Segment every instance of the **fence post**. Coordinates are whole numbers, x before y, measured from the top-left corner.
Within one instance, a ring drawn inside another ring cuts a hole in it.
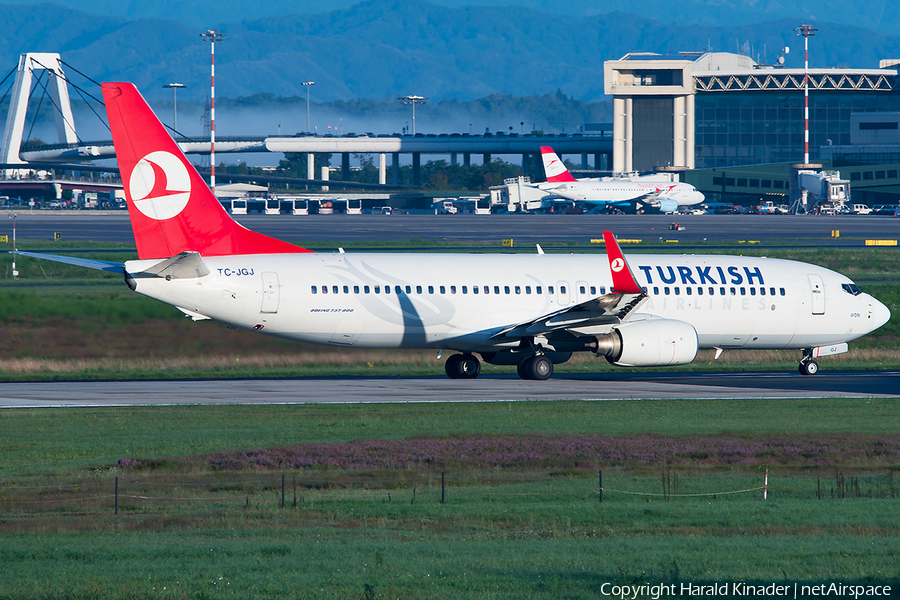
[[[281,480],[281,508],[285,508],[285,475],[286,474],[282,473]]]
[[[445,472],[441,472],[441,504],[445,504]]]
[[[115,513],[113,514],[117,515],[118,513],[119,495],[119,479],[117,475],[115,478]]]
[[[602,470],[598,470],[598,482],[599,498],[599,502],[602,503],[603,499],[603,489],[602,474]]]

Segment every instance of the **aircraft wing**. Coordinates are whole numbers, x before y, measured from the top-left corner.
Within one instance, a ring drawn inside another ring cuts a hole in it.
[[[44,260],[48,260],[92,269],[106,271],[120,274],[124,274],[124,264],[114,262],[72,257],[52,255],[38,253],[19,251],[10,251],[10,253]]]
[[[610,293],[539,317],[531,320],[513,325],[495,333],[491,338],[519,338],[547,333],[551,331],[619,323],[627,320],[632,313],[646,300],[647,294],[637,282],[612,233],[604,230],[604,237],[613,280],[613,287]]]

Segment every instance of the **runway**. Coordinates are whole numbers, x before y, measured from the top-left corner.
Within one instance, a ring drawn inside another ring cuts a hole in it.
[[[349,244],[355,242],[405,242],[419,240],[461,244],[500,244],[501,239],[514,239],[514,250],[532,248],[538,243],[550,248],[555,244],[592,245],[592,240],[601,238],[604,228],[613,231],[619,239],[639,239],[646,243],[662,241],[673,242],[672,249],[678,249],[678,244],[754,242],[763,241],[791,246],[839,247],[862,246],[865,239],[897,239],[900,219],[878,216],[710,215],[684,216],[658,215],[575,215],[553,214],[529,215],[503,214],[486,216],[466,215],[441,216],[431,215],[318,215],[304,216],[282,215],[247,215],[235,217],[241,224],[255,231],[297,244]],[[38,211],[17,214],[18,237],[22,239],[49,241],[46,250],[51,250],[55,231],[59,232],[63,241],[81,240],[133,243],[133,235],[127,213],[120,211],[107,214],[57,211]],[[669,224],[676,221],[685,228],[679,231],[669,230]],[[841,232],[839,237],[831,236],[834,230]]]
[[[806,377],[787,372],[737,373],[611,373],[576,375],[560,374],[545,382],[523,381],[512,375],[488,375],[475,380],[452,380],[442,377],[398,377],[364,378],[342,377],[275,379],[61,382],[0,383],[0,408],[102,407],[239,404],[376,403],[551,401],[558,400],[613,401],[673,399],[810,398],[843,397],[847,398],[900,397],[900,371],[837,371]]]

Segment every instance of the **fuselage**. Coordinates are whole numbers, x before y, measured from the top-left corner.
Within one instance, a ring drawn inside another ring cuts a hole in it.
[[[704,195],[691,185],[683,183],[669,184],[636,182],[624,181],[586,181],[566,182],[553,186],[549,191],[569,200],[581,202],[590,202],[609,203],[633,201],[648,197],[673,201],[679,206],[697,204],[704,201]]]
[[[132,281],[136,291],[197,314],[236,326],[294,340],[330,345],[375,348],[444,348],[465,351],[489,351],[510,347],[511,343],[492,337],[497,331],[612,292],[610,267],[606,255],[535,255],[331,253],[212,256],[202,259],[211,273],[203,277],[186,278],[136,277]],[[687,322],[697,331],[700,348],[807,348],[850,341],[884,325],[891,314],[882,303],[860,291],[849,278],[821,267],[785,260],[730,256],[631,255],[628,260],[639,284],[644,286],[649,298],[636,310],[639,314]],[[138,273],[160,261],[142,260],[125,263],[128,274]]]

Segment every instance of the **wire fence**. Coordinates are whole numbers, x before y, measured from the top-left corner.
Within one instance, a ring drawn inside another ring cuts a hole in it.
[[[45,482],[7,481],[0,484],[0,518],[89,514],[152,513],[162,510],[176,512],[204,507],[211,510],[338,507],[343,504],[362,503],[440,504],[459,505],[500,502],[510,505],[551,502],[624,503],[638,501],[685,502],[739,497],[762,501],[768,499],[841,500],[864,499],[895,500],[894,470],[848,474],[839,470],[815,474],[725,473],[686,473],[665,469],[656,474],[632,475],[615,471],[605,472],[556,473],[548,472],[402,472],[371,474],[326,472],[316,473],[287,472],[144,475],[139,473],[106,475],[94,480]]]

